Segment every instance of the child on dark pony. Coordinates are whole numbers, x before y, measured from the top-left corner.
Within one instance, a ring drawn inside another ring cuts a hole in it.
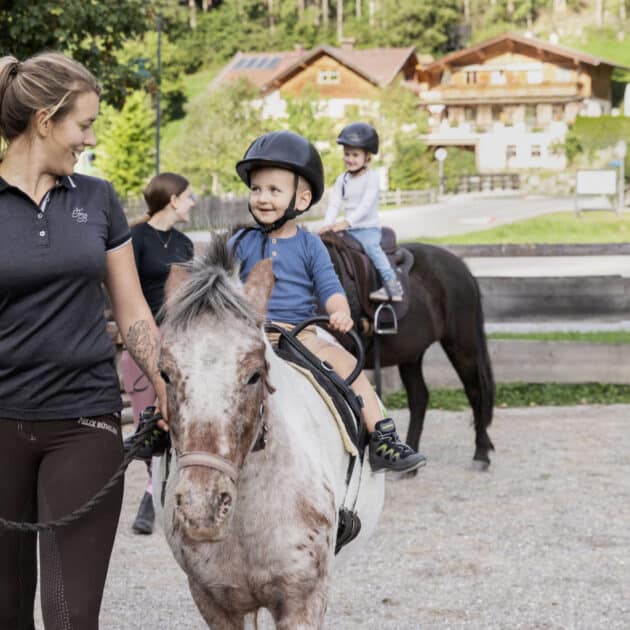
[[[377,172],[369,169],[370,155],[378,153],[379,141],[376,129],[367,123],[359,122],[345,126],[337,138],[337,143],[343,145],[346,171],[337,178],[333,188],[321,233],[328,231],[347,231],[359,242],[377,270],[384,285],[377,290],[370,293],[370,300],[400,302],[403,298],[403,289],[381,246],[381,228],[378,213],[379,191],[379,177]],[[338,222],[337,218],[343,206],[346,218]]]

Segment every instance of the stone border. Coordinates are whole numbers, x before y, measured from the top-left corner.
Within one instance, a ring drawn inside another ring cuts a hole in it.
[[[630,384],[630,365],[627,345],[585,343],[560,341],[514,340],[490,339],[488,345],[495,381],[499,383],[521,382],[536,383],[586,383],[593,382],[619,384]],[[436,343],[426,352],[423,367],[427,387],[462,387],[459,379],[440,346]],[[396,366],[383,369],[382,380],[383,393],[395,392],[403,389]],[[373,376],[370,370],[367,374],[372,381]]]
[[[630,243],[595,243],[591,244],[513,244],[491,245],[468,245],[444,244],[438,245],[463,258],[469,257],[518,257],[541,256],[607,256],[630,255]]]

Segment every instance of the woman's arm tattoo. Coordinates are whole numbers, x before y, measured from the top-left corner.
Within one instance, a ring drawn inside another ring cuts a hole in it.
[[[158,371],[157,367],[159,355],[159,342],[146,320],[140,320],[133,323],[129,328],[126,339],[126,347],[138,365],[147,376],[152,380]]]

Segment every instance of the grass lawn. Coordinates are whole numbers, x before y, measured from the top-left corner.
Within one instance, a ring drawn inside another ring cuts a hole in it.
[[[548,383],[542,384],[520,383],[496,384],[496,401],[495,406],[500,408],[513,407],[542,406],[569,406],[589,404],[630,404],[630,385],[603,384],[599,383],[579,384],[566,384]],[[463,389],[431,389],[428,409],[436,409],[456,411],[470,409]],[[403,391],[384,395],[384,402],[387,408],[404,408],[408,405],[406,395]]]
[[[588,29],[580,38],[579,36],[567,37],[562,43],[566,46],[573,48],[610,61],[614,61],[622,65],[630,66],[630,48],[626,40],[620,41],[616,38],[612,29],[608,30],[594,29]]]
[[[435,238],[421,238],[416,241],[439,244],[526,244],[623,243],[630,240],[630,211],[619,215],[609,211],[584,211],[579,218],[572,212],[553,213],[481,231],[469,232],[464,234]]]
[[[574,342],[608,344],[614,345],[619,344],[630,344],[630,331],[621,331],[568,332],[512,333],[493,333],[488,335],[488,339],[512,339],[542,341]]]

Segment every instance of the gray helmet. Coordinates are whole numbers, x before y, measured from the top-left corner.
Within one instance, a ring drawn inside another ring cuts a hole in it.
[[[358,122],[350,124],[343,128],[337,139],[337,144],[363,149],[368,152],[374,154],[378,153],[379,143],[378,133],[374,127],[366,123]]]
[[[302,176],[310,184],[312,195],[311,205],[317,203],[322,197],[324,190],[324,170],[321,158],[316,148],[307,140],[303,137],[290,131],[274,131],[259,136],[248,148],[243,158],[236,165],[236,170],[239,176],[247,186],[250,186],[250,174],[252,170],[263,167],[277,167],[284,168]]]

